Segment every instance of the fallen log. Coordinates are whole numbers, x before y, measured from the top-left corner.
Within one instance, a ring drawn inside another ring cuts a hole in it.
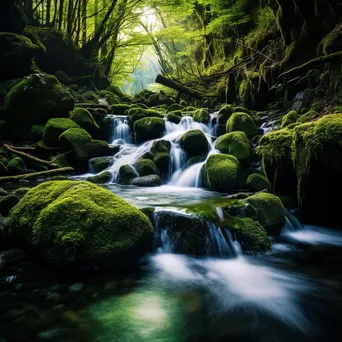
[[[201,99],[205,97],[218,97],[215,95],[207,95],[201,92],[194,89],[192,89],[180,83],[170,79],[164,76],[159,74],[156,79],[156,83],[158,83],[178,91],[181,93],[184,93],[198,99]]]
[[[7,144],[2,145],[9,151],[22,157],[27,159],[32,160],[41,164],[49,166],[54,168],[58,168],[59,167],[58,165],[53,163],[50,161],[44,160],[33,156],[24,152],[20,151],[18,151],[9,145]]]
[[[70,173],[74,171],[75,170],[71,167],[64,167],[66,168],[55,169],[46,171],[30,173],[28,174],[23,174],[14,176],[10,176],[0,177],[0,183],[10,182],[14,181],[25,180],[32,180],[39,179],[40,177],[57,175],[59,174]]]

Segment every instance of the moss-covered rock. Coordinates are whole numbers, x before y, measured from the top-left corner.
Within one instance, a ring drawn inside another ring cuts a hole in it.
[[[118,96],[119,98],[123,96],[123,94],[119,86],[111,84],[112,85],[110,85],[105,89],[108,91]]]
[[[74,99],[69,91],[63,88],[54,76],[43,74],[32,74],[16,85],[8,92],[4,100],[4,108],[3,118],[5,121],[12,122],[18,125],[29,128],[34,124],[45,123],[51,118],[67,117],[74,106]]]
[[[240,163],[234,156],[222,154],[216,154],[209,157],[205,164],[205,171],[206,183],[210,190],[214,191],[223,192],[229,192],[236,189],[238,185],[239,178],[240,172]]]
[[[110,108],[112,109],[112,113],[116,115],[121,115],[125,114],[126,111],[132,108],[131,107],[129,104],[116,104],[118,105],[114,105]]]
[[[160,98],[159,94],[151,94],[148,98],[147,103],[149,107],[158,106],[160,103]]]
[[[171,149],[171,145],[170,141],[164,140],[160,140],[153,142],[150,152],[155,155],[158,153],[170,153]]]
[[[135,140],[137,144],[142,143],[146,141],[159,138],[162,136],[165,129],[165,124],[164,120],[160,118],[149,117],[138,120],[134,124],[134,128]]]
[[[98,173],[106,169],[113,164],[113,158],[111,157],[101,157],[97,158],[94,158],[90,160],[90,164],[94,173]]]
[[[167,153],[163,153],[157,153],[155,156],[154,161],[156,166],[162,175],[168,173],[169,169],[170,161],[170,155]]]
[[[81,128],[71,128],[63,132],[59,137],[59,141],[61,145],[67,149],[72,149],[82,145],[83,144],[90,143],[92,139],[91,135],[85,130]]]
[[[31,130],[30,128],[31,139],[33,142],[37,142],[42,140],[43,138],[44,133],[45,129],[45,125],[32,125]]]
[[[231,115],[233,114],[234,110],[232,105],[228,104],[227,104],[220,109],[218,113],[218,120],[220,124],[226,124]]]
[[[245,132],[248,137],[250,138],[256,135],[257,133],[257,129],[255,124],[254,121],[251,116],[245,113],[241,112],[235,112],[237,113],[233,113],[227,122],[226,129],[227,133],[233,132],[236,131],[240,131]]]
[[[88,182],[62,181],[45,182],[30,190],[11,211],[9,223],[13,230],[12,234],[26,240],[34,249],[51,262],[62,265],[80,264],[101,265],[107,261],[117,266],[122,263],[133,259],[150,248],[153,238],[153,229],[149,219],[136,208],[111,192]]]
[[[134,123],[139,120],[145,118],[158,118],[163,119],[164,117],[164,113],[151,109],[133,108],[127,112],[131,114],[127,114],[130,115],[130,125],[134,126]]]
[[[215,147],[222,153],[232,155],[238,159],[240,163],[244,164],[248,164],[251,156],[251,147],[247,137],[244,132],[237,131],[237,132],[228,133],[222,136],[217,139]]]
[[[92,115],[87,109],[81,108],[75,108],[70,114],[69,118],[77,124],[82,128],[89,132],[91,135],[95,135],[99,132],[100,128],[99,126]]]
[[[240,112],[245,113],[251,116],[252,118],[252,112],[248,109],[244,107],[241,107],[237,106],[239,107],[234,107],[233,110],[233,112]]]
[[[14,195],[20,197],[18,198],[22,198],[30,189],[31,188],[26,188],[23,187],[19,188],[14,191]]]
[[[115,94],[107,90],[101,90],[100,92],[99,90],[99,95],[100,99],[104,99],[108,104],[109,105],[115,105],[120,104],[120,97]]]
[[[89,92],[85,92],[82,96],[85,102],[91,102],[89,103],[99,104],[99,99],[100,99],[99,95],[96,92],[92,91],[87,91]]]
[[[339,194],[342,192],[342,184],[340,180],[342,172],[342,114],[331,114],[323,117],[317,121],[304,124],[296,127],[294,131],[292,150],[292,155],[298,181],[298,199],[303,220],[317,224],[340,227],[340,203],[332,193]]]
[[[172,104],[172,105],[168,107],[168,112],[172,112],[176,111],[181,110],[184,108],[184,105],[176,103]]]
[[[14,158],[10,160],[6,166],[9,173],[13,175],[25,174],[25,164],[21,158],[19,157],[14,157]]]
[[[87,180],[89,182],[96,184],[105,184],[111,181],[112,179],[112,173],[108,171],[106,171],[97,175],[88,177]]]
[[[202,108],[195,111],[193,116],[194,120],[201,123],[208,124],[210,120],[210,117],[208,109]]]
[[[59,146],[59,136],[66,131],[71,128],[79,128],[79,125],[77,124],[73,121],[69,119],[65,118],[51,118],[47,123],[44,130],[43,138],[43,142],[48,145],[51,146]]]
[[[160,177],[157,175],[149,175],[147,176],[134,178],[131,183],[132,185],[142,187],[156,187],[161,185],[162,183]]]
[[[283,128],[288,126],[296,122],[298,118],[298,113],[294,110],[291,111],[287,113],[287,114],[283,116],[282,121],[282,125],[281,125]]]
[[[132,166],[125,164],[127,165],[122,165],[119,170],[119,183],[122,184],[126,185],[130,185],[132,180],[137,176],[137,174],[135,170]]]
[[[311,110],[305,113],[305,114],[301,116],[297,119],[297,123],[305,123],[311,121],[319,116],[319,113],[314,110]]]
[[[251,196],[244,200],[247,203],[251,205],[256,209],[258,213],[258,217],[259,221],[268,233],[274,235],[278,235],[284,226],[286,221],[286,214],[285,209],[282,203],[279,198],[271,194],[267,193],[258,193]]]
[[[283,195],[296,196],[297,186],[297,178],[293,166],[291,149],[293,138],[293,131],[286,129],[282,129],[268,133],[260,139],[257,151],[262,157],[263,169],[276,194]]]
[[[36,45],[31,42],[31,40],[23,36],[12,33],[4,32],[0,32],[0,82],[11,79],[22,77],[30,73],[30,69],[32,65],[32,58],[37,54],[39,49]]]
[[[0,214],[3,216],[8,216],[8,215],[10,211],[19,201],[19,197],[14,195],[9,195],[0,198]]]
[[[0,197],[7,196],[8,194],[8,192],[2,188],[0,186]]]
[[[134,166],[140,177],[156,174],[157,174],[157,169],[155,164],[152,160],[148,159],[141,159],[134,164]]]
[[[90,141],[84,144],[77,144],[73,146],[72,153],[68,159],[73,166],[78,167],[84,167],[88,165],[88,161],[93,158],[99,157],[108,156],[109,152],[109,147],[107,141],[95,140]]]
[[[271,188],[271,184],[268,179],[264,176],[257,173],[254,173],[248,176],[246,183],[246,187],[251,190],[254,191],[270,190]]]
[[[173,113],[169,113],[171,114],[167,114],[166,119],[171,122],[177,124],[179,124],[181,120],[181,116],[180,116]]]
[[[192,130],[187,132],[181,137],[180,144],[181,146],[188,155],[190,157],[196,156],[198,155],[207,154],[209,150],[209,146],[208,141],[205,135],[202,131],[198,130]]]

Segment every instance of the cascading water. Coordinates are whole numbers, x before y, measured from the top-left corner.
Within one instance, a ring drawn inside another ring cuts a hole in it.
[[[131,144],[133,141],[132,137],[132,133],[128,123],[129,119],[129,117],[128,116],[120,115],[107,115],[106,120],[110,121],[110,126],[109,124],[111,134],[109,139],[110,139],[109,143],[114,144]]]

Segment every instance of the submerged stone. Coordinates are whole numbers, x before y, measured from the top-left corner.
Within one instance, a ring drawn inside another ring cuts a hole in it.
[[[147,176],[134,178],[131,183],[133,185],[141,187],[154,187],[161,186],[162,183],[160,177],[156,175],[149,175]]]

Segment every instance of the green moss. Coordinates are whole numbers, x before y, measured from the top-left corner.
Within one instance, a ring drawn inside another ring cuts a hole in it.
[[[181,146],[189,156],[190,157],[205,154],[207,154],[209,150],[208,141],[205,135],[202,131],[198,130],[191,130],[187,132],[181,137],[180,144]]]
[[[163,113],[160,112],[152,109],[146,109],[132,108],[132,109],[128,111],[130,116],[130,124],[134,126],[134,123],[139,120],[145,118],[158,118],[163,119],[164,117]]]
[[[94,134],[100,130],[100,128],[91,114],[87,109],[81,108],[75,108],[70,114],[69,118],[77,124],[82,128],[89,132],[90,134]]]
[[[45,129],[45,125],[32,125],[31,129],[30,130],[31,135],[31,139],[34,143],[35,142],[42,140]]]
[[[66,148],[73,148],[79,145],[85,144],[91,142],[92,138],[89,133],[85,130],[81,128],[70,128],[61,134],[59,137],[60,144]]]
[[[139,120],[134,123],[134,130],[136,143],[141,143],[150,140],[159,138],[163,135],[165,128],[165,123],[163,119],[159,118],[152,117],[148,117]]]
[[[234,113],[239,112],[245,113],[251,116],[252,118],[252,112],[248,109],[244,107],[234,107],[233,110]]]
[[[167,120],[173,123],[178,124],[179,124],[181,120],[181,116],[179,116],[173,113],[169,114],[168,113],[166,117],[167,119]]]
[[[256,254],[260,253],[265,252],[271,249],[271,243],[269,239],[266,231],[262,225],[259,222],[247,217],[243,218],[229,216],[227,224],[226,224],[234,237],[235,235],[239,242],[243,251],[243,252]]]
[[[51,146],[59,146],[59,136],[64,132],[71,128],[79,128],[79,125],[72,121],[72,120],[65,118],[52,118],[46,124],[43,136],[43,142],[48,145]]]
[[[90,160],[90,163],[94,171],[94,173],[98,173],[106,169],[113,164],[113,158],[111,157],[100,157],[98,158],[94,158]]]
[[[308,111],[308,112],[301,116],[297,119],[297,123],[305,123],[311,121],[319,116],[319,113],[313,110]]]
[[[229,192],[236,189],[238,185],[238,181],[240,172],[240,164],[238,160],[233,156],[221,154],[216,154],[210,156],[206,162],[205,167],[206,182],[210,190],[221,192]]]
[[[74,99],[68,90],[63,88],[54,76],[38,74],[32,74],[16,85],[8,92],[4,100],[4,113],[3,117],[5,121],[11,122],[24,127],[30,127],[34,124],[44,123],[52,117],[67,117],[70,111],[74,106]]]
[[[146,176],[149,175],[157,174],[157,169],[155,164],[152,160],[148,159],[142,159],[140,160],[134,164],[134,166],[140,177]]]
[[[232,105],[228,104],[226,105],[225,105],[219,110],[218,115],[218,119],[220,124],[226,124],[226,123],[232,114],[233,114],[234,110]]]
[[[25,164],[21,158],[19,157],[15,157],[9,161],[6,167],[7,167],[8,172],[13,175],[25,174]]]
[[[84,144],[78,144],[73,147],[72,154],[69,159],[73,166],[80,166],[85,167],[90,159],[98,157],[108,156],[109,152],[109,147],[107,142],[99,140],[93,140]]]
[[[228,133],[236,131],[240,131],[245,132],[248,137],[252,137],[256,135],[257,133],[257,129],[253,119],[247,114],[241,112],[237,112],[232,114],[232,115],[227,122],[226,128],[227,132]]]
[[[123,94],[119,86],[115,85],[111,85],[107,87],[106,90],[118,96],[119,97],[121,97]]]
[[[106,102],[110,105],[115,105],[120,104],[120,100],[118,96],[111,92],[106,90],[103,90],[99,91],[99,97],[106,100]]]
[[[170,141],[164,140],[159,140],[154,142],[153,143],[151,149],[151,153],[155,155],[158,153],[170,153],[171,149],[171,145]]]
[[[337,24],[333,30],[322,40],[322,46],[324,54],[327,55],[332,53],[337,52],[342,50],[342,43],[341,39],[342,33],[342,24]]]
[[[125,114],[125,112],[131,109],[131,105],[127,104],[116,104],[111,107],[112,111],[113,114],[117,115],[121,115]]]
[[[278,235],[285,224],[286,220],[286,216],[285,209],[282,203],[279,198],[271,194],[267,193],[258,193],[251,196],[244,200],[246,204],[247,203],[251,205],[257,210],[258,214],[259,221],[268,233],[274,235]]]
[[[172,105],[168,107],[168,112],[172,112],[177,111],[184,109],[184,105],[176,103],[172,104]]]
[[[202,108],[196,110],[193,116],[194,120],[201,123],[208,124],[210,120],[209,112],[208,109]]]
[[[122,184],[126,185],[130,185],[132,180],[137,176],[136,172],[131,165],[122,165],[119,170],[119,183]]]
[[[106,171],[94,176],[92,176],[87,178],[87,181],[92,183],[99,184],[105,184],[111,181],[112,179],[112,173],[108,171]]]
[[[65,167],[70,167],[70,164],[67,159],[66,155],[62,154],[60,155],[58,155],[51,160],[53,164],[54,163],[58,165],[58,166],[62,168]]]
[[[237,131],[237,132],[228,133],[222,136],[217,139],[215,147],[222,153],[232,155],[238,159],[240,163],[248,164],[251,156],[251,147],[247,137],[245,133]]]
[[[26,188],[23,187],[16,189],[14,192],[15,195],[21,198],[22,197],[30,190],[30,188]]]
[[[288,126],[296,122],[298,118],[298,115],[296,111],[293,110],[287,113],[287,114],[283,116],[282,121],[282,125],[281,125],[283,128]]]
[[[68,264],[81,262],[100,263],[108,258],[113,262],[122,262],[145,251],[151,244],[153,237],[153,228],[147,217],[133,206],[111,192],[88,182],[62,181],[45,182],[30,190],[13,209],[10,214],[10,225],[13,229],[13,234],[25,239],[29,243],[48,260],[54,263]]]
[[[248,176],[246,183],[246,187],[251,190],[254,191],[270,190],[271,188],[271,184],[267,178],[257,173],[254,173]]]
[[[98,104],[99,102],[99,96],[96,92],[92,91],[89,91],[87,92],[82,95],[83,99],[87,102],[92,102],[90,103]]]
[[[170,155],[167,153],[163,153],[157,153],[155,156],[154,162],[161,174],[165,174],[168,173],[169,169],[170,161]]]

